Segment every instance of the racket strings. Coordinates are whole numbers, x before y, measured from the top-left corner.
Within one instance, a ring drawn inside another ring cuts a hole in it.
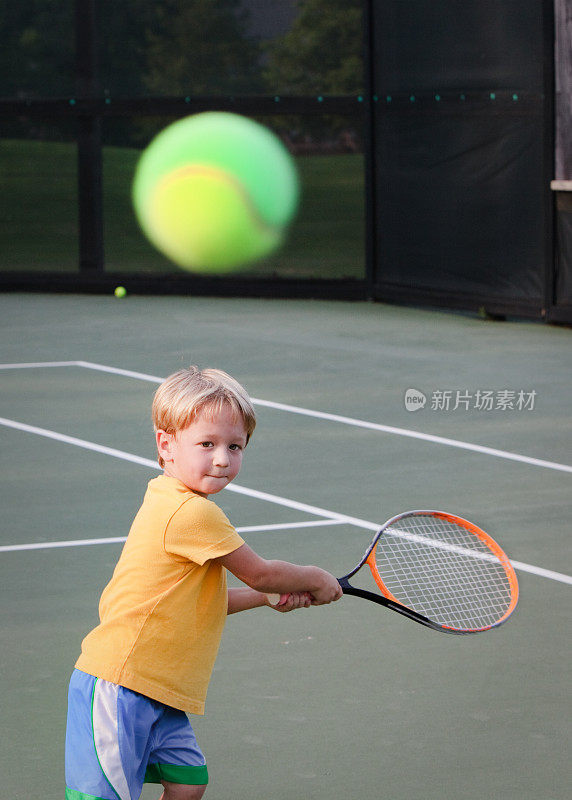
[[[509,609],[512,597],[511,585],[504,564],[478,536],[456,523],[430,515],[413,515],[394,522],[379,539],[376,551],[376,563],[380,578],[391,595],[400,603],[443,625],[454,628],[472,630],[490,626],[499,621]]]

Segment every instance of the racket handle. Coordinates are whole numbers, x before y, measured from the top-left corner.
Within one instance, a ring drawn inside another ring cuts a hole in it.
[[[281,596],[280,594],[276,593],[267,593],[266,596],[270,605],[273,606],[278,606],[280,602]]]

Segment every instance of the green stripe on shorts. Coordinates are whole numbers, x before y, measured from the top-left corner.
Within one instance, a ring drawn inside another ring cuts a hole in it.
[[[149,764],[146,771],[144,783],[160,783],[163,781],[179,784],[188,785],[204,785],[208,783],[208,776],[207,765],[193,766],[183,766],[163,764]],[[76,798],[70,798],[70,800],[76,800]],[[91,798],[86,798],[86,800],[91,800]],[[78,800],[83,800],[83,798],[78,798]]]
[[[104,800],[104,799],[96,797],[90,794],[85,793],[67,788],[66,787],[65,796],[65,800]]]

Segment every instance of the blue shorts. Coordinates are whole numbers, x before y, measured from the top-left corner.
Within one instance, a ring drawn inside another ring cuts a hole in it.
[[[181,784],[205,785],[208,781],[206,762],[186,714],[128,689],[92,676],[75,669],[71,677],[69,691],[65,758],[66,800],[138,800],[144,783],[160,783],[164,781]]]

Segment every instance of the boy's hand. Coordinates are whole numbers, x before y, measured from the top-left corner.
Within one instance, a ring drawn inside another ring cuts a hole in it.
[[[270,607],[279,612],[284,613],[300,608],[309,608],[313,603],[313,596],[306,592],[304,593],[293,593],[281,595],[279,603],[277,605],[273,605],[269,602],[267,603]]]
[[[337,579],[332,575],[324,570],[320,570],[321,574],[321,584],[319,588],[312,591],[313,605],[318,605],[327,604],[338,600],[342,597],[343,593],[342,589]]]

